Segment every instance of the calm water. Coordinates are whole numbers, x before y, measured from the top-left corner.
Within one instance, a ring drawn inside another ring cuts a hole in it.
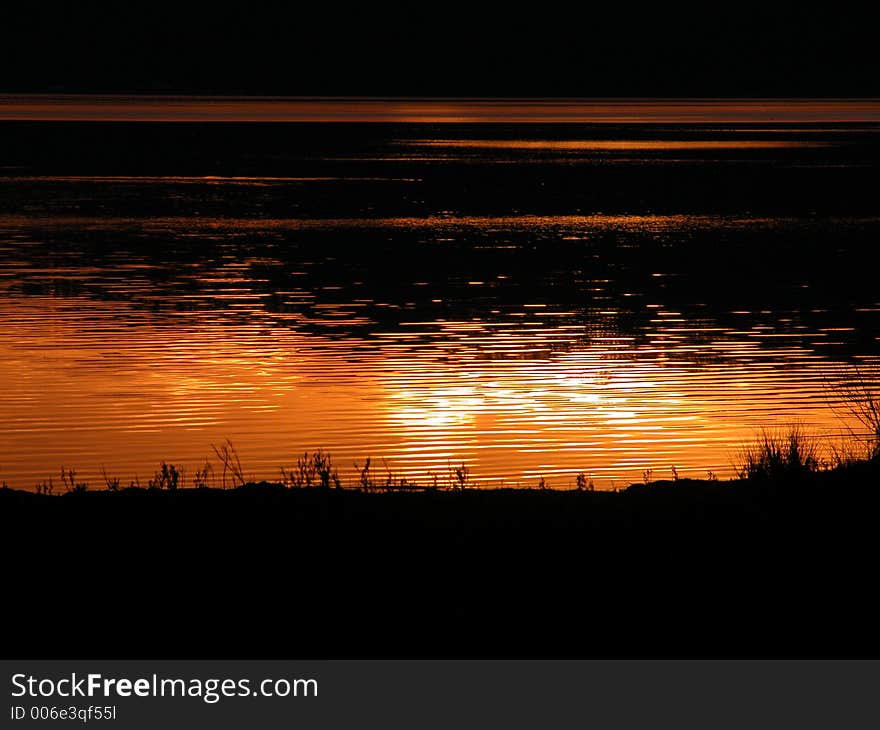
[[[190,476],[227,436],[236,445],[247,474],[270,479],[306,449],[326,448],[350,481],[354,462],[371,455],[374,465],[425,482],[463,460],[482,483],[570,485],[581,470],[605,488],[652,476],[729,474],[736,449],[760,427],[799,421],[831,438],[845,429],[829,404],[829,388],[854,362],[869,370],[880,363],[880,288],[877,284],[879,134],[875,125],[301,124],[130,124],[3,122],[0,138],[0,479],[27,488],[69,466],[96,485],[102,472],[145,482],[162,459],[185,466]]]

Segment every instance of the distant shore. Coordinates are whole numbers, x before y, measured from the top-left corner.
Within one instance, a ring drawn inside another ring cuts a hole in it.
[[[41,94],[0,94],[0,121],[162,122],[439,123],[600,123],[657,124],[734,123],[757,124],[852,123],[871,124],[880,121],[880,101],[868,98],[751,99],[557,98],[459,98],[229,96]]]

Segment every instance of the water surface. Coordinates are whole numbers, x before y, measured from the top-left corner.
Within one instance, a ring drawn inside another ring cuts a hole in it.
[[[376,467],[425,483],[448,478],[449,467],[464,462],[481,484],[570,485],[581,470],[605,488],[652,477],[729,475],[735,450],[760,427],[797,421],[831,438],[846,430],[829,403],[829,388],[854,362],[870,372],[880,354],[875,258],[880,222],[876,199],[878,140],[874,124],[339,124],[146,124],[6,122],[0,153],[0,479],[27,488],[69,466],[97,485],[100,472],[145,482],[163,458],[194,472],[225,438],[233,440],[249,476],[272,478],[306,449],[329,449],[347,481],[367,455]]]

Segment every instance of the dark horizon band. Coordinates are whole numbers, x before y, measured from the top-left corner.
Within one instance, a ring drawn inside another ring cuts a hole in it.
[[[508,123],[771,123],[788,124],[811,123],[880,123],[880,98],[572,98],[377,97],[327,97],[151,95],[0,94],[0,121],[72,121],[247,122]]]

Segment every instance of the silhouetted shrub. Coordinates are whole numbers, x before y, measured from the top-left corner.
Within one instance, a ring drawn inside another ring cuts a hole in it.
[[[172,464],[162,462],[159,471],[155,472],[153,479],[149,480],[148,485],[150,489],[159,489],[176,490],[181,480],[182,471]]]
[[[337,488],[341,488],[341,482],[337,470],[333,467],[331,455],[319,450],[313,453],[305,452],[298,458],[295,467],[289,469],[282,466],[280,470],[283,484],[290,488],[309,488],[314,486],[329,489],[331,485]]]
[[[197,489],[207,489],[214,480],[214,472],[213,467],[207,459],[204,465],[201,469],[196,470],[193,479],[193,487]]]
[[[238,453],[230,440],[226,439],[225,443],[219,447],[212,444],[212,448],[223,466],[222,477],[222,485],[225,490],[227,474],[230,475],[234,486],[244,486],[246,482]]]
[[[80,493],[88,490],[88,485],[84,482],[76,482],[75,478],[76,472],[71,468],[66,470],[63,466],[61,469],[61,478],[62,482],[65,486],[68,493]]]
[[[449,478],[450,488],[454,490],[464,490],[469,486],[470,478],[470,469],[462,462],[460,465],[455,467],[449,466]]]
[[[877,381],[861,368],[854,366],[847,381],[831,386],[831,392],[845,413],[857,420],[862,427],[864,433],[856,433],[850,428],[851,434],[856,442],[861,444],[861,448],[855,450],[850,446],[845,446],[836,450],[835,458],[839,465],[848,465],[854,461],[867,460],[880,461],[880,389],[873,383]]]
[[[102,475],[104,479],[105,485],[106,488],[111,491],[118,491],[120,484],[120,479],[117,477],[109,477],[107,473],[105,468],[102,467]]]

